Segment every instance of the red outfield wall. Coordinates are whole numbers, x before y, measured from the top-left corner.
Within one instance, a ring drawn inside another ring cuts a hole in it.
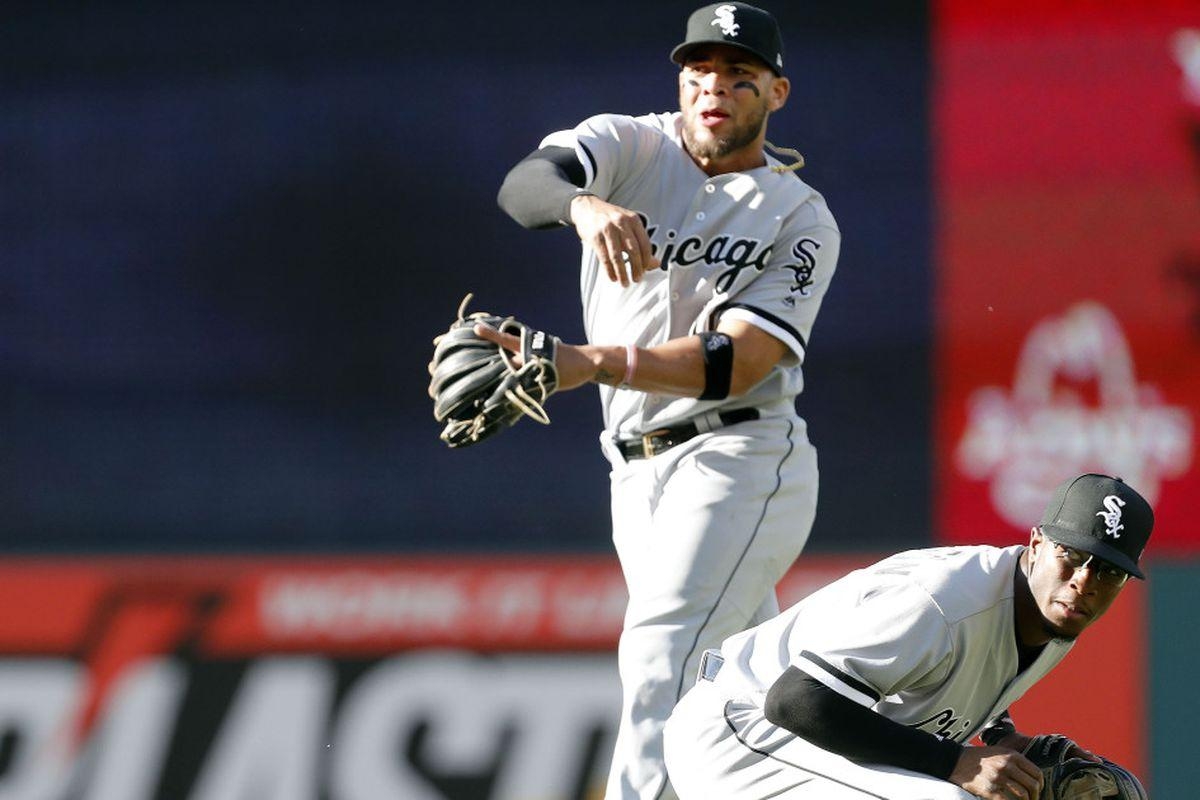
[[[253,796],[262,800],[514,800],[531,797],[579,800],[600,795],[621,698],[614,653],[626,602],[623,579],[614,559],[538,557],[436,558],[403,557],[10,559],[0,564],[0,796],[59,798],[72,786],[90,800],[220,800]],[[790,603],[865,561],[846,557],[811,559],[779,585],[780,602]]]

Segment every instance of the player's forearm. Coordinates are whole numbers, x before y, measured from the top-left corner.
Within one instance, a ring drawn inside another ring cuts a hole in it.
[[[859,762],[892,765],[945,779],[953,772],[963,748],[957,743],[895,722],[836,693],[794,667],[790,667],[768,692],[764,709],[767,719],[818,746]]]
[[[704,362],[698,337],[692,336],[672,340],[652,348],[635,348],[633,352],[623,345],[608,346],[582,345],[577,348],[587,360],[590,370],[586,381],[612,386],[620,386],[644,392],[686,397],[698,397],[705,389],[705,375]]]
[[[559,348],[560,389],[568,389],[589,382],[672,396],[717,399],[740,396],[758,384],[781,358],[782,346],[776,339],[747,324],[739,323],[729,327],[732,333],[726,333],[729,350],[725,355],[729,363],[724,365],[705,348],[700,336],[681,337],[650,348],[631,348],[619,345],[613,346],[582,345]]]

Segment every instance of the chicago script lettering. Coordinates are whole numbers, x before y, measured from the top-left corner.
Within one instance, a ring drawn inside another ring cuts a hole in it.
[[[931,724],[934,728],[933,733],[944,738],[959,739],[969,728],[971,720],[962,720],[955,715],[954,709],[947,708],[926,719],[911,725],[912,728],[924,729]]]
[[[735,237],[725,234],[717,235],[710,239],[697,235],[678,238],[678,232],[671,229],[662,230],[665,245],[655,241],[661,229],[652,224],[646,215],[638,214],[651,241],[651,253],[660,260],[660,269],[665,270],[670,266],[691,267],[701,264],[714,267],[725,266],[714,282],[714,290],[720,293],[729,292],[745,269],[752,269],[760,273],[765,270],[773,250],[773,244],[764,246],[760,240],[748,237]],[[790,270],[794,277],[789,291],[808,297],[817,261],[816,251],[822,246],[819,241],[807,237],[800,240],[792,247],[790,254],[798,263],[782,264],[781,268]]]
[[[717,292],[728,292],[743,270],[751,268],[758,272],[764,271],[772,251],[772,245],[763,246],[760,240],[747,237],[736,238],[722,234],[709,239],[695,235],[677,239],[677,232],[673,230],[663,231],[668,243],[661,247],[654,240],[659,231],[658,227],[651,224],[645,215],[639,214],[651,241],[652,254],[660,258],[661,268],[665,270],[672,264],[681,267],[690,267],[700,264],[729,267],[716,278],[714,287]]]

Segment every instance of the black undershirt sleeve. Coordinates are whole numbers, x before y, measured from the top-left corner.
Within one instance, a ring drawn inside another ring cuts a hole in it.
[[[893,721],[840,695],[795,667],[790,667],[768,691],[764,711],[767,719],[820,747],[859,762],[890,765],[930,775],[945,780],[950,776],[964,747],[958,743]]]
[[[589,194],[582,189],[586,181],[586,174],[573,149],[564,147],[546,147],[536,150],[514,166],[508,173],[498,194],[497,201],[501,208],[522,226],[529,229],[546,229],[570,224],[569,209],[571,199],[580,194]]]

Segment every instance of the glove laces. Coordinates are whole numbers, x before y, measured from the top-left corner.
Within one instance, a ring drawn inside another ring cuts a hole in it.
[[[515,354],[502,347],[500,353],[511,378],[512,387],[507,390],[504,396],[517,408],[527,416],[544,425],[550,424],[550,419],[543,405],[551,394],[553,388],[557,383],[557,371],[553,362],[544,358],[533,358],[529,361],[518,365]],[[499,326],[499,331],[513,333],[524,343],[525,328],[512,317],[508,317]],[[525,387],[532,375],[532,385],[536,392],[536,396]],[[505,329],[511,326],[516,332]]]

